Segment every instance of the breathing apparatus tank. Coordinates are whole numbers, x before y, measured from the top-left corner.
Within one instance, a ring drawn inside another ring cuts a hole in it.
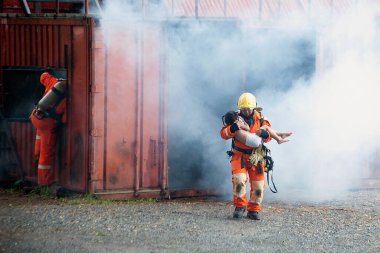
[[[59,80],[36,105],[36,110],[39,117],[39,118],[52,117],[55,112],[54,110],[56,106],[60,103],[65,96],[66,94],[66,87],[67,81],[65,80]]]

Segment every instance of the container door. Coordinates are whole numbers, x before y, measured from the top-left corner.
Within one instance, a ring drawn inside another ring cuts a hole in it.
[[[166,187],[164,167],[166,153],[165,148],[163,104],[163,92],[162,65],[160,56],[161,38],[161,24],[141,24],[134,26],[122,25],[118,24],[106,30],[95,29],[94,58],[95,89],[93,93],[93,101],[92,108],[94,117],[92,121],[93,143],[91,158],[93,161],[91,187],[92,191],[101,194],[110,194],[115,197],[119,192],[123,197],[137,196],[143,193],[158,195],[164,192]]]

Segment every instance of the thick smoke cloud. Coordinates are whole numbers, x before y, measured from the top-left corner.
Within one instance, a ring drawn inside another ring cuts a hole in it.
[[[342,15],[329,20],[329,26],[319,27],[317,41],[320,51],[318,57],[322,57],[319,68],[319,72],[309,81],[301,80],[294,80],[292,87],[285,92],[278,93],[271,97],[271,90],[262,91],[258,96],[266,98],[266,112],[271,118],[274,125],[278,128],[291,130],[295,133],[291,142],[283,146],[271,145],[277,164],[276,179],[281,188],[280,197],[289,199],[300,198],[310,200],[318,200],[329,199],[340,196],[342,192],[360,187],[361,179],[370,175],[369,161],[378,149],[379,134],[377,130],[380,122],[376,112],[380,105],[378,95],[380,90],[378,69],[379,68],[377,39],[374,6],[358,6]]]
[[[380,120],[376,116],[376,108],[380,108],[378,96],[380,78],[377,73],[379,68],[374,6],[358,6],[342,14],[331,17],[328,10],[321,10],[321,15],[309,16],[295,14],[271,20],[270,24],[253,24],[246,20],[199,19],[161,18],[167,16],[162,5],[154,11],[152,20],[161,21],[166,48],[161,52],[167,61],[163,69],[167,75],[167,102],[169,145],[169,185],[170,189],[183,188],[214,188],[223,193],[231,194],[230,165],[225,152],[230,148],[230,142],[220,139],[219,132],[222,125],[221,117],[225,112],[236,108],[236,100],[241,93],[247,91],[256,94],[260,106],[264,107],[263,113],[271,122],[275,129],[294,132],[290,142],[280,145],[273,142],[269,143],[275,163],[275,181],[279,189],[276,198],[291,199],[321,200],[337,197],[340,193],[358,186],[361,178],[369,175],[368,161],[378,147]],[[111,1],[105,10],[102,27],[109,30],[108,35],[122,36],[124,27],[139,27],[142,13],[140,5],[121,4]],[[120,54],[131,48],[119,45]],[[266,197],[273,198],[270,193]]]

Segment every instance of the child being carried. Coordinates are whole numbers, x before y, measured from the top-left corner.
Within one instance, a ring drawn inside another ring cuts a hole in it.
[[[290,141],[286,138],[293,134],[290,132],[281,132],[277,131],[270,127],[266,125],[261,126],[258,130],[254,133],[249,132],[250,127],[238,113],[233,111],[229,111],[223,116],[225,125],[231,125],[236,122],[240,129],[236,133],[235,138],[239,141],[251,147],[257,147],[257,143],[261,143],[261,137],[259,137],[262,130],[269,132],[270,136],[277,141],[278,144],[280,144]]]

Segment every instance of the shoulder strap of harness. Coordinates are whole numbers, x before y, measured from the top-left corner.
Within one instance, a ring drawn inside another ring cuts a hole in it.
[[[262,112],[259,112],[260,118],[260,126],[261,128],[264,122],[264,116],[260,113]]]

